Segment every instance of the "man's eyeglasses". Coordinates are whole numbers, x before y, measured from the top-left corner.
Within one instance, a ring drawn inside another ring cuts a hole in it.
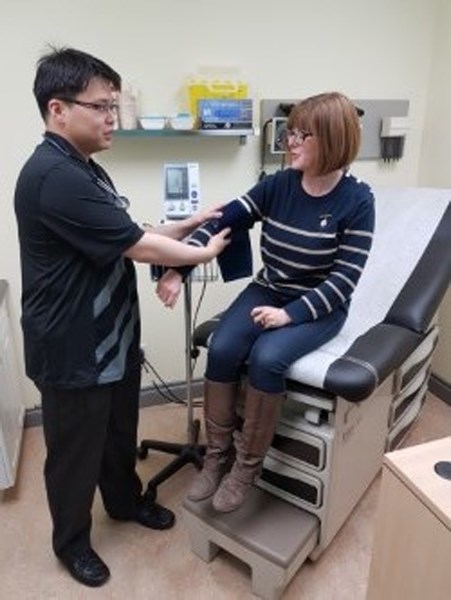
[[[283,140],[285,143],[289,142],[291,143],[300,144],[304,142],[308,138],[313,136],[313,134],[309,132],[304,131],[295,129],[285,129],[283,133]]]
[[[100,114],[105,115],[109,113],[116,115],[120,106],[116,103],[104,103],[86,102],[71,98],[66,98],[64,97],[59,99],[63,101],[93,110]]]

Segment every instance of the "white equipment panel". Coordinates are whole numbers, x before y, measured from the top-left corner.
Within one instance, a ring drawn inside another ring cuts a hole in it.
[[[199,207],[200,201],[199,163],[172,163],[164,165],[164,196],[165,218],[171,220],[182,219],[188,217],[197,211]]]

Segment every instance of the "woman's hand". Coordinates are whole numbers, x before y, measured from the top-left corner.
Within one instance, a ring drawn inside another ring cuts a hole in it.
[[[251,315],[255,323],[261,325],[265,329],[269,329],[282,327],[291,323],[291,319],[284,309],[272,307],[273,306],[257,306],[251,311]]]
[[[156,287],[156,292],[158,297],[165,306],[172,309],[175,305],[179,297],[182,285],[182,275],[174,269],[168,269],[159,280]]]

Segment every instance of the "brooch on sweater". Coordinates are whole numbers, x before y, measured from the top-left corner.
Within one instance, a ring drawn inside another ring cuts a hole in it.
[[[320,227],[323,228],[327,226],[329,222],[329,221],[332,217],[332,214],[324,214],[319,216],[320,220]]]

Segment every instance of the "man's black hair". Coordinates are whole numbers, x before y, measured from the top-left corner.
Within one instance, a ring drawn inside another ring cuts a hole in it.
[[[84,91],[93,78],[100,78],[110,82],[115,90],[120,91],[121,87],[121,76],[104,62],[85,52],[71,48],[52,48],[50,52],[42,56],[38,61],[33,90],[41,114],[44,119],[48,109],[48,102],[53,98],[74,98],[78,94]]]

